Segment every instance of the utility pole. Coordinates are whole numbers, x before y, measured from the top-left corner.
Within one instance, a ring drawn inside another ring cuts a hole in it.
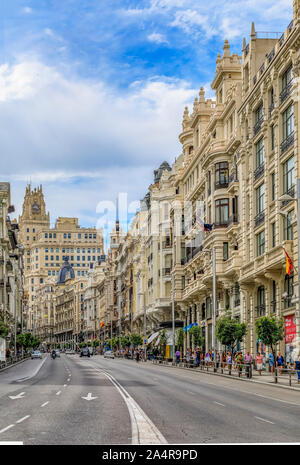
[[[145,342],[147,338],[146,333],[146,291],[144,288],[144,348],[145,362],[146,360],[146,356],[147,346]]]
[[[215,247],[212,247],[212,253],[213,283],[213,316],[212,337],[212,346],[214,353],[214,358],[215,360],[216,342],[216,309],[217,305],[216,298],[216,251]]]
[[[173,356],[173,363],[175,366],[176,361],[175,350],[175,284],[174,269],[172,272],[172,338]]]

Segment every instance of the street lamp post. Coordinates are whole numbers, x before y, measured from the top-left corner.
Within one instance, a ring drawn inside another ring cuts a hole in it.
[[[174,366],[176,361],[175,348],[175,284],[174,269],[172,272],[172,338],[173,356],[173,364]]]

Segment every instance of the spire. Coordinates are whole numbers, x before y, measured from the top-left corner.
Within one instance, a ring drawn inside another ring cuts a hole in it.
[[[200,87],[199,96],[199,103],[201,102],[205,102],[205,94],[204,87]]]
[[[197,110],[198,102],[197,96],[194,101],[193,110],[194,112]]]
[[[230,45],[227,39],[224,41],[223,50],[223,58],[227,58],[231,56],[230,51]]]
[[[243,41],[243,46],[242,50],[244,51],[246,48],[246,39],[244,36]]]
[[[255,23],[253,22],[252,21],[251,30],[251,39],[256,39]]]

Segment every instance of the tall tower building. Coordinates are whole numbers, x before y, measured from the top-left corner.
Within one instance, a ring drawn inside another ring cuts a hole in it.
[[[42,309],[38,308],[38,303],[35,303],[36,292],[45,282],[48,278],[57,279],[63,261],[68,260],[73,269],[76,278],[86,276],[89,269],[94,268],[97,263],[103,259],[103,238],[102,231],[95,228],[81,228],[78,223],[78,218],[59,217],[56,221],[54,228],[50,228],[50,215],[46,211],[45,201],[41,186],[32,190],[30,185],[27,185],[25,194],[22,213],[19,219],[20,227],[20,242],[24,244],[25,252],[24,274],[25,278],[24,287],[28,303],[27,314],[27,322],[29,330],[35,331],[36,322],[39,321]]]

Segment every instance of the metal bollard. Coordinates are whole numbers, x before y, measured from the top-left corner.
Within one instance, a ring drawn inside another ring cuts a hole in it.
[[[278,382],[278,377],[277,368],[276,366],[274,372],[275,376],[274,379],[275,377],[274,381],[276,385]]]

